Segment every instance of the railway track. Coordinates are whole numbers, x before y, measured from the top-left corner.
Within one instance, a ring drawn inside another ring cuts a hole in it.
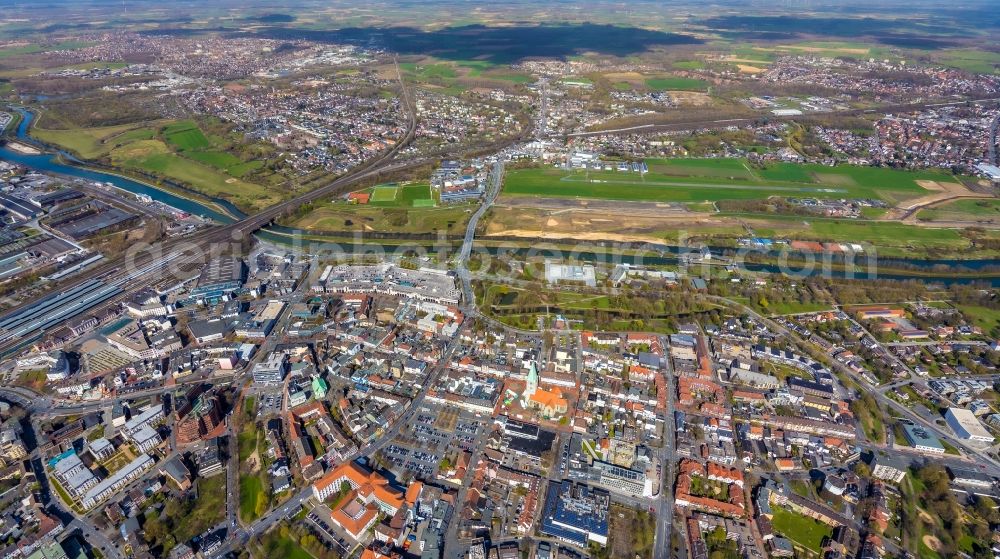
[[[0,315],[0,356],[6,356],[44,335],[47,328],[108,304],[125,300],[131,295],[150,284],[152,278],[161,279],[166,271],[180,267],[202,265],[206,254],[214,254],[212,249],[223,243],[239,241],[285,214],[313,201],[343,193],[360,182],[387,172],[396,172],[425,165],[429,158],[393,163],[398,154],[413,142],[416,135],[417,118],[414,100],[402,77],[397,61],[396,66],[404,105],[410,119],[405,136],[387,151],[326,184],[301,195],[229,224],[216,226],[203,230],[195,236],[170,239],[117,258],[57,286],[58,292],[48,292],[30,299]],[[72,294],[98,284],[111,289],[101,297],[111,296],[95,306],[71,303]],[[13,329],[2,328],[4,324],[13,325]]]

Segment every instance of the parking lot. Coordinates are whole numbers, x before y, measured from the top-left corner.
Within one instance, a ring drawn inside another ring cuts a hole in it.
[[[412,425],[404,428],[396,438],[384,450],[384,455],[393,465],[394,473],[401,474],[407,471],[420,478],[430,479],[436,476],[442,460],[446,457],[453,458],[460,451],[471,451],[479,438],[484,435],[487,424],[486,420],[470,412],[454,407],[428,403],[423,403],[415,415]]]
[[[352,539],[331,521],[330,511],[324,507],[316,507],[306,515],[307,523],[317,535],[323,539],[332,548],[339,550],[345,558],[349,556],[351,550],[355,545]]]
[[[258,391],[257,398],[257,418],[260,419],[280,414],[282,401],[281,392],[281,387],[276,387],[272,388],[262,388]]]

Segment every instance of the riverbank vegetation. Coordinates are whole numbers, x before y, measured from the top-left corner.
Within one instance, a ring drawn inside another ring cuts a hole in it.
[[[279,172],[281,158],[272,146],[257,142],[247,142],[228,125],[213,118],[189,119],[154,119],[107,126],[80,126],[50,108],[40,114],[31,131],[33,137],[87,160],[135,174],[159,185],[175,183],[209,197],[229,200],[242,210],[250,212],[262,209],[289,197],[294,191],[280,188],[289,179]]]

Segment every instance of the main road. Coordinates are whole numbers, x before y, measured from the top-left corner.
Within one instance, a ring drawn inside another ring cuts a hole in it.
[[[500,192],[505,168],[503,161],[499,160],[493,166],[488,181],[487,189],[482,203],[470,218],[466,230],[461,247],[456,257],[455,265],[457,274],[462,284],[464,302],[468,311],[476,312],[476,301],[471,285],[471,274],[468,268],[468,262],[473,247],[475,234],[479,221],[494,203]]]
[[[500,191],[504,170],[504,163],[498,160],[493,166],[483,201],[480,206],[470,218],[461,249],[456,259],[456,268],[463,287],[463,312],[470,318],[476,314],[475,299],[471,290],[471,275],[467,267],[467,261],[471,254],[476,228],[479,221],[496,199]],[[461,329],[451,340],[429,376],[424,389],[419,392],[406,409],[378,439],[360,448],[354,453],[344,458],[343,462],[349,462],[363,456],[370,456],[385,446],[396,437],[402,427],[411,423],[412,417],[420,407],[429,389],[434,386],[442,372],[446,369],[452,355],[460,344]],[[296,513],[312,496],[311,485],[302,489],[292,497],[260,518],[244,529],[239,530],[212,556],[220,556],[232,550],[235,546],[244,545],[252,536],[264,533],[276,523]],[[454,524],[458,522],[457,514],[453,519]]]

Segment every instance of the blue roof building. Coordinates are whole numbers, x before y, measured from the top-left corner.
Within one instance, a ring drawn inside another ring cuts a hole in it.
[[[610,497],[607,491],[568,481],[549,483],[542,512],[541,527],[542,533],[572,544],[586,547],[590,540],[603,546],[607,544],[608,532],[608,512]]]
[[[904,423],[903,426],[904,434],[909,444],[919,451],[937,454],[944,454],[945,448],[937,437],[920,426]]]
[[[241,258],[222,257],[207,264],[202,270],[195,287],[190,293],[190,298],[208,301],[217,301],[235,291],[241,289],[246,279],[247,268]]]

